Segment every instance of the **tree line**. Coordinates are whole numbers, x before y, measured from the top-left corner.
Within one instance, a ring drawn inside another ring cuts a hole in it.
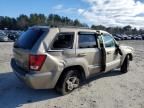
[[[60,16],[56,14],[50,14],[47,16],[43,14],[39,14],[35,13],[34,14],[30,14],[29,16],[23,14],[18,16],[17,18],[14,18],[6,16],[0,16],[0,29],[4,29],[6,28],[10,30],[26,30],[28,27],[36,25],[53,26],[71,26],[84,27],[88,27],[88,25],[84,23],[82,23],[77,19],[73,20],[67,17]],[[106,27],[102,25],[92,25],[91,28],[97,30],[104,30],[110,32],[112,34],[144,34],[144,30],[140,29],[139,30],[135,28],[133,28],[129,25],[128,25],[124,27]]]
[[[144,30],[143,29],[139,29],[133,28],[129,25],[122,27],[106,27],[102,25],[96,25],[98,26],[92,25],[91,28],[97,30],[103,30],[107,31],[112,34],[121,34],[134,35],[139,35],[144,34]]]
[[[39,14],[33,13],[35,14],[31,14],[28,16],[23,14],[16,18],[12,18],[7,16],[3,17],[5,16],[0,16],[0,29],[2,29],[6,28],[12,30],[24,30],[28,28],[30,26],[38,25],[51,26],[73,26],[84,27],[88,27],[88,25],[80,22],[78,19],[73,20],[67,17],[63,17],[62,15],[62,17],[56,14],[50,14],[47,16],[46,16],[43,14]]]

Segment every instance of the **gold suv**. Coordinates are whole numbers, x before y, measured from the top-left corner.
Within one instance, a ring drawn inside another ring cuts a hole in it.
[[[37,89],[47,89],[54,88],[64,95],[69,93],[79,86],[82,81],[96,74],[106,72],[115,69],[120,68],[123,73],[128,72],[129,62],[133,57],[133,48],[126,46],[120,46],[113,37],[112,35],[104,31],[98,31],[84,28],[64,27],[61,28],[57,27],[51,28],[43,26],[35,26],[30,28],[23,34],[19,38],[14,44],[13,52],[15,56],[11,60],[11,65],[14,71],[18,78],[19,78],[32,88]]]

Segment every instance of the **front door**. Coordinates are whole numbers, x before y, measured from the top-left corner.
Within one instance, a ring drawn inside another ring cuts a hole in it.
[[[103,34],[102,36],[104,44],[105,52],[106,62],[106,66],[105,71],[109,71],[115,68],[120,66],[120,55],[117,51],[116,48],[117,50],[114,38],[109,34]]]

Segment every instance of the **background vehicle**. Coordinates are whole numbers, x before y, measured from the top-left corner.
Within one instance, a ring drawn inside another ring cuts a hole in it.
[[[10,30],[12,31],[7,31],[8,38],[13,41],[15,41],[19,38],[20,34],[21,36],[23,32],[21,31],[16,31]]]
[[[114,35],[115,36],[113,36],[115,40],[120,41],[122,39],[118,37]]]
[[[144,40],[144,34],[142,34],[142,40]]]
[[[126,46],[119,46],[115,40],[112,35],[104,31],[99,31],[81,28],[70,28],[66,27],[60,28],[52,28],[41,26],[36,26],[29,29],[15,42],[13,51],[14,53],[14,57],[11,61],[11,65],[16,75],[26,83],[26,84],[35,89],[42,89],[55,88],[64,95],[69,93],[79,86],[82,81],[91,77],[98,73],[106,72],[117,68],[121,68],[121,72],[126,73],[128,70],[129,65],[129,61],[132,60],[133,54],[133,48]]]
[[[4,32],[0,32],[0,42],[7,42],[9,40],[7,36]]]

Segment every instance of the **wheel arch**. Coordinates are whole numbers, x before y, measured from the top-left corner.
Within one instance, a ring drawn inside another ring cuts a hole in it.
[[[129,56],[129,60],[132,61],[133,59],[133,55],[130,53],[129,53],[125,56]]]
[[[74,70],[75,69],[79,71],[80,72],[80,76],[83,82],[86,78],[85,71],[83,67],[79,65],[73,65],[75,66],[71,66],[64,68],[64,69],[58,79],[56,85],[57,85],[60,79],[63,75],[64,73],[70,70]]]
[[[133,59],[133,55],[131,53],[127,53],[124,57],[121,62],[121,66],[123,64],[126,57],[129,56],[129,60],[132,61]]]

